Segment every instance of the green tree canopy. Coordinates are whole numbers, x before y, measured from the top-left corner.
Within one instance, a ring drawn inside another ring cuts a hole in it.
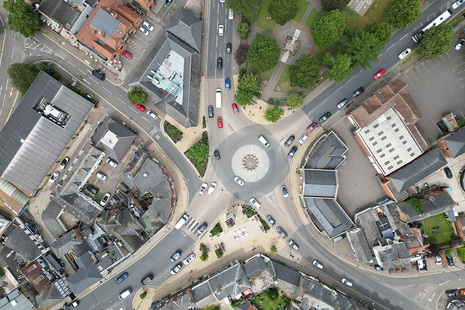
[[[315,21],[312,26],[311,32],[314,43],[324,48],[330,48],[341,36],[344,30],[345,24],[345,17],[338,10],[334,10],[329,12],[323,12]]]
[[[373,34],[368,32],[364,30],[359,30],[355,32],[354,36],[350,37],[345,36],[341,41],[340,52],[348,54],[351,58],[353,67],[361,66],[364,70],[369,67],[371,68],[370,61],[378,61],[378,53],[383,49],[383,45]]]
[[[280,119],[283,114],[284,116],[284,110],[276,106],[277,107],[267,109],[264,116],[265,120],[269,121],[270,122],[276,122]]]
[[[423,39],[422,39],[417,51],[427,57],[434,58],[439,56],[449,51],[449,50],[454,38],[453,27],[451,24],[444,24],[444,23],[429,29],[423,34]]]
[[[303,105],[304,101],[304,97],[305,93],[301,92],[303,93],[294,93],[290,94],[287,98],[287,105],[292,108],[295,109],[299,108]]]
[[[398,28],[406,28],[418,18],[422,13],[420,10],[421,0],[393,0],[391,4],[385,11],[385,20],[390,24]]]
[[[383,43],[383,45],[390,41],[392,36],[392,26],[387,23],[387,22],[383,22],[379,24],[375,23],[369,25],[364,29],[375,36],[379,41]]]
[[[253,100],[253,94],[250,92],[245,91],[241,89],[238,89],[235,94],[234,98],[238,104],[242,106],[246,106],[252,104]]]
[[[25,94],[28,89],[38,75],[39,71],[35,66],[31,64],[21,63],[14,63],[10,65],[8,70],[8,74],[11,80],[12,84],[17,90],[23,94]]]
[[[321,0],[323,10],[328,12],[334,10],[341,10],[344,6],[344,0]]]
[[[16,31],[23,35],[26,38],[34,36],[36,32],[40,30],[40,26],[38,17],[37,13],[33,11],[31,5],[23,0],[5,0],[3,3],[3,8],[10,13],[7,20],[7,24],[10,30]]]
[[[256,37],[253,42],[247,54],[247,58],[250,62],[252,66],[261,71],[265,71],[275,67],[279,60],[280,54],[280,50],[278,45],[275,40],[268,36],[263,34],[257,33]]]
[[[237,32],[241,39],[247,39],[249,37],[250,31],[250,27],[248,23],[242,23],[238,26],[237,31]]]
[[[347,54],[343,53],[338,53],[335,57],[330,55],[328,52],[323,58],[323,62],[329,66],[327,70],[329,79],[339,83],[343,82],[346,78],[350,76],[353,70],[351,57]]]
[[[241,89],[245,91],[250,92],[255,95],[259,95],[258,94],[260,90],[260,86],[261,80],[258,74],[253,72],[250,72],[244,69],[240,73],[238,79],[238,89]]]
[[[290,85],[293,87],[299,87],[304,89],[318,84],[320,80],[321,62],[314,56],[310,54],[305,54],[300,58],[296,60],[295,65],[290,67]]]
[[[270,13],[271,18],[281,25],[285,24],[296,16],[298,9],[297,0],[272,0],[271,4],[268,9]]]
[[[260,10],[261,0],[226,0],[226,5],[228,9],[232,9],[234,13],[242,13],[243,18],[244,18],[251,22],[255,22],[257,17]]]
[[[234,56],[236,60],[236,62],[239,66],[246,62],[247,58],[247,54],[250,46],[241,44],[237,50],[235,51]]]
[[[131,104],[135,105],[136,103],[143,104],[147,101],[147,95],[143,90],[142,88],[132,88],[127,94],[128,99],[130,100]]]

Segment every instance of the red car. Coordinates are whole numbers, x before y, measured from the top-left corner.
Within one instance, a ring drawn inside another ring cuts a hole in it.
[[[138,103],[134,106],[142,112],[145,112],[146,110],[146,108],[142,105]]]
[[[317,123],[316,122],[312,123],[308,128],[307,126],[307,131],[310,132],[316,128],[317,127]]]
[[[217,118],[218,128],[223,128],[223,121],[221,117],[219,117]]]
[[[123,51],[123,55],[127,57],[129,59],[130,59],[134,56],[133,55],[126,51]]]
[[[235,103],[233,103],[232,106],[234,114],[239,114],[239,110],[237,104]]]
[[[376,74],[374,75],[374,79],[378,79],[386,73],[386,71],[387,70],[383,69],[381,70]]]

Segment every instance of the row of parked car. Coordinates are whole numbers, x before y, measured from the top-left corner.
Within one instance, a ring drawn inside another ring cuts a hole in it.
[[[186,266],[190,264],[195,258],[196,257],[194,253],[190,253],[182,262],[182,263],[183,264],[179,263],[169,271],[173,275],[177,274],[181,269],[184,266],[182,265]],[[181,250],[177,250],[170,258],[170,262],[174,263],[175,261],[179,259],[182,253],[182,251]]]

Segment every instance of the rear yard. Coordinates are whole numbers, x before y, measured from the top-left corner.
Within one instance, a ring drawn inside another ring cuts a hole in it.
[[[445,214],[438,214],[438,215],[428,218],[424,220],[424,231],[427,236],[428,242],[432,245],[442,245],[449,244],[454,236],[454,231],[452,226],[450,222],[445,218]],[[438,229],[439,227],[439,232],[433,234],[433,230],[436,226],[436,232]]]

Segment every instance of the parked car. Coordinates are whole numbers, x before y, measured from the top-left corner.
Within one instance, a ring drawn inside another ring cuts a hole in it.
[[[149,31],[147,30],[143,27],[139,27],[139,30],[146,36],[150,35],[149,34]]]
[[[359,87],[356,91],[353,92],[352,97],[355,98],[360,95],[360,94],[364,92],[364,88],[363,87]]]
[[[183,264],[187,266],[188,265],[192,262],[195,258],[196,257],[194,253],[193,253],[189,255],[183,260]]]
[[[205,221],[199,228],[198,227],[197,233],[200,234],[204,232],[208,225]]]
[[[312,261],[312,264],[319,269],[323,269],[324,267],[319,261],[315,259],[315,260]]]
[[[128,274],[129,273],[125,272],[116,279],[116,282],[119,284],[125,280],[128,276]]]
[[[267,139],[262,135],[260,135],[258,139],[260,143],[261,142],[265,147],[269,147],[270,144],[269,143]]]
[[[206,188],[207,190],[208,184],[204,182],[201,186],[199,191],[199,195],[202,196],[205,192]]]
[[[446,256],[447,264],[450,266],[454,266],[454,261],[452,256]]]
[[[111,194],[110,193],[106,193],[101,200],[100,203],[101,206],[105,206],[108,202],[111,196]]]
[[[454,10],[461,6],[465,1],[465,0],[457,0],[459,1],[455,1],[451,6],[452,9]]]
[[[212,182],[207,192],[208,195],[212,195],[215,189],[217,184],[216,182]]]
[[[218,35],[220,36],[223,36],[224,32],[224,25],[219,25],[218,31]]]
[[[441,132],[444,134],[448,133],[448,131],[449,131],[447,126],[445,125],[443,121],[441,121],[437,123],[437,125]]]
[[[240,177],[236,176],[235,175],[234,180],[235,182],[241,186],[245,185],[244,184],[244,182]]]
[[[147,276],[141,280],[141,283],[143,286],[148,284],[149,283],[153,280],[153,275],[151,274]]]
[[[86,189],[91,193],[95,195],[96,194],[98,193],[99,189],[96,187],[90,184],[88,185],[87,185]]]
[[[226,46],[226,52],[227,54],[231,54],[232,50],[232,46],[231,43],[227,43]]]
[[[398,56],[399,59],[401,60],[405,58],[411,53],[411,49],[410,48],[406,48],[405,50],[401,52]]]
[[[173,1],[174,0],[166,0],[165,3],[168,7]]]
[[[282,238],[286,239],[287,238],[287,234],[281,226],[278,226],[276,229],[279,234],[280,234]]]
[[[386,73],[386,70],[385,69],[381,69],[378,73],[374,75],[374,79],[378,79]]]
[[[154,26],[148,22],[146,21],[144,21],[143,24],[143,26],[147,28],[149,31],[153,31],[154,30]]]
[[[282,185],[281,188],[281,192],[282,190],[283,197],[287,198],[289,195],[287,189],[285,185]]]
[[[451,169],[449,167],[445,167],[444,169],[445,175],[446,173],[447,178],[451,179],[453,176]]]
[[[223,61],[222,57],[218,57],[217,60],[217,68],[218,70],[222,70],[223,65]]]
[[[182,252],[181,250],[176,250],[178,251],[174,252],[170,258],[170,262],[174,262],[181,256]]]
[[[220,158],[220,154],[218,150],[216,150],[215,149],[214,154],[215,159],[219,160]]]
[[[435,257],[435,261],[436,265],[442,265],[442,259],[440,255],[436,255]]]
[[[146,108],[142,105],[138,103],[136,103],[135,107],[141,111],[141,112],[145,112],[146,110]]]
[[[375,264],[374,269],[378,271],[383,271],[384,270],[381,266],[377,265],[376,266]]]
[[[290,241],[289,239],[289,244],[294,250],[298,251],[299,248],[297,244],[291,239]]]
[[[107,158],[106,161],[111,167],[117,167],[118,165],[118,163],[110,158]]]
[[[208,106],[208,116],[209,118],[213,118],[214,116],[214,112],[213,112],[214,110],[212,105]]]
[[[60,164],[60,169],[63,169],[61,170],[65,169],[65,168],[69,161],[69,157],[65,157]]]
[[[320,125],[321,124],[322,124],[328,119],[329,119],[330,116],[331,118],[331,113],[329,112],[327,112],[319,118]]]
[[[284,145],[287,147],[288,147],[292,144],[295,139],[295,136],[293,135],[291,135],[286,141]]]
[[[341,281],[341,282],[349,287],[352,287],[353,285],[353,283],[347,279],[346,278],[342,278]]]
[[[107,178],[106,174],[103,173],[99,171],[96,173],[97,178],[98,178],[103,181],[105,181]]]
[[[460,39],[455,46],[455,50],[460,50],[463,45],[463,44],[465,41],[465,39]]]
[[[308,126],[306,130],[308,131],[306,132],[311,132],[317,127],[317,123],[315,122],[314,122],[309,126]]]
[[[133,55],[126,51],[123,51],[123,55],[129,59],[132,59]]]
[[[307,133],[304,133],[300,139],[299,138],[299,143],[302,145],[308,138],[309,137]]]
[[[266,217],[269,222],[273,227],[276,223],[274,219],[271,215],[267,215],[267,217]]]
[[[233,13],[232,9],[229,9],[228,13],[228,17],[229,19],[233,19],[234,16]]]
[[[177,274],[181,269],[182,268],[182,264],[177,264],[174,268],[170,270],[170,273],[173,275]]]
[[[252,197],[249,200],[252,205],[257,208],[260,208],[261,206],[261,205],[256,198]]]
[[[288,154],[287,158],[288,157],[290,159],[292,159],[294,157],[297,150],[297,146],[293,146]]]
[[[218,117],[217,120],[218,128],[223,128],[223,121],[221,117]]]
[[[445,292],[448,298],[449,297],[453,297],[458,296],[460,295],[458,290],[450,290]]]
[[[150,111],[148,111],[147,114],[148,115],[154,119],[157,119],[158,117],[156,114]]]
[[[346,98],[344,99],[340,102],[337,104],[337,108],[340,110],[348,103],[348,99]]]
[[[56,181],[60,174],[57,170],[56,172],[52,174],[49,181],[50,183],[54,183]]]
[[[232,107],[234,114],[239,114],[239,110],[237,105],[238,104],[234,103],[233,102]]]
[[[227,77],[225,80],[225,88],[226,90],[230,90],[231,86],[229,77],[228,79]]]

